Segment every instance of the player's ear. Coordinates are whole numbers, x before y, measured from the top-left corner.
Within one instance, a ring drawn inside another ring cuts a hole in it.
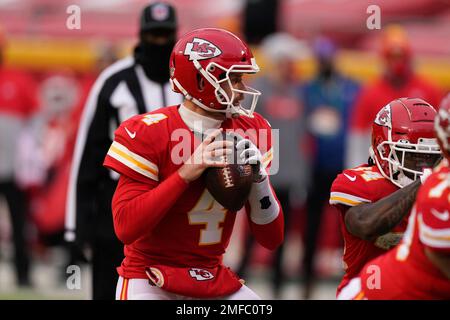
[[[230,85],[228,81],[227,81],[220,83],[221,88],[225,91],[227,90],[230,91],[231,89]],[[219,96],[220,101],[224,102],[228,101],[227,100],[219,90],[218,94],[218,98]],[[226,75],[226,73],[224,72],[219,75],[219,81],[225,79]]]
[[[197,73],[197,86],[199,91],[201,92],[203,91],[205,86],[204,79],[200,74],[201,73]]]

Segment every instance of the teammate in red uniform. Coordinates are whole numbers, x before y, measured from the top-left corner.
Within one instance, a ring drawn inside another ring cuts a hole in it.
[[[450,299],[450,218],[449,214],[450,204],[450,169],[449,165],[450,155],[450,94],[441,105],[435,121],[435,129],[439,144],[445,158],[442,162],[426,180],[418,192],[417,199],[409,219],[408,227],[400,244],[396,248],[366,264],[358,277],[354,279],[343,289],[339,298],[348,299]]]
[[[413,204],[418,189],[420,185],[424,169],[433,167],[441,156],[433,131],[433,122],[436,111],[432,106],[423,100],[414,98],[402,98],[393,101],[379,111],[372,127],[372,140],[369,163],[355,168],[346,170],[335,179],[331,188],[330,202],[340,213],[342,231],[345,245],[343,258],[344,262],[345,274],[338,288],[338,293],[353,277],[357,276],[366,262],[378,256],[397,244],[400,240],[406,227],[408,214]]]
[[[407,35],[405,31],[402,27],[395,25],[385,27],[381,35],[380,43],[381,45],[380,52],[384,67],[384,71],[380,76],[369,83],[362,89],[355,104],[351,116],[347,147],[347,162],[349,166],[354,166],[359,164],[364,160],[367,144],[370,139],[370,129],[372,121],[381,106],[385,105],[398,97],[415,97],[423,99],[429,103],[434,107],[438,107],[443,95],[440,88],[436,86],[414,70],[414,53]]]
[[[228,31],[217,29],[197,29],[183,36],[174,47],[170,61],[171,81],[174,90],[185,95],[185,101],[180,105],[163,108],[150,113],[136,116],[122,123],[115,133],[115,138],[105,160],[105,166],[119,172],[121,176],[112,203],[115,230],[118,237],[125,245],[125,258],[118,270],[119,276],[116,299],[182,299],[195,298],[258,299],[257,295],[242,283],[233,272],[221,263],[230,238],[237,213],[229,211],[216,202],[207,190],[201,176],[206,167],[222,167],[226,164],[221,156],[232,152],[232,142],[217,139],[221,131],[234,131],[242,136],[236,147],[239,159],[256,166],[254,181],[246,207],[251,230],[259,243],[269,249],[275,249],[283,240],[283,217],[280,205],[272,189],[265,169],[271,162],[272,152],[270,127],[264,119],[253,111],[260,93],[245,86],[242,80],[243,73],[256,73],[259,69],[247,45]],[[251,108],[245,109],[241,104],[245,94],[251,95]]]

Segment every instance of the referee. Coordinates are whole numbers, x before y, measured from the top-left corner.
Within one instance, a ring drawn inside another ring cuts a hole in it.
[[[175,8],[165,3],[160,2],[151,4],[143,9],[140,20],[139,42],[135,48],[133,55],[118,61],[107,68],[101,73],[92,88],[83,111],[78,131],[70,177],[66,209],[66,228],[65,239],[71,248],[72,256],[83,251],[88,246],[92,250],[93,300],[114,300],[118,275],[115,268],[120,265],[123,258],[123,246],[116,237],[113,226],[111,207],[112,197],[117,184],[118,175],[102,166],[104,158],[113,139],[113,133],[121,122],[134,115],[151,111],[164,106],[182,103],[182,96],[172,92],[169,81],[169,56],[176,41],[177,23]]]

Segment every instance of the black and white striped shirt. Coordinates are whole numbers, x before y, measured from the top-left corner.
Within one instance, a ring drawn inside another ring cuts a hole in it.
[[[99,76],[91,90],[84,108],[78,131],[70,175],[66,205],[65,240],[74,242],[77,237],[86,237],[92,232],[96,232],[96,236],[107,238],[114,235],[112,223],[111,202],[114,191],[117,184],[118,175],[102,166],[104,158],[113,140],[113,134],[119,124],[130,117],[140,113],[145,113],[166,106],[175,105],[182,102],[182,95],[172,92],[169,82],[162,84],[153,81],[147,78],[141,65],[136,63],[134,57],[130,56],[120,60],[105,69]]]

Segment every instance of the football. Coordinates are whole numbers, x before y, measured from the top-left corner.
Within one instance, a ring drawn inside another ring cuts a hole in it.
[[[236,148],[234,148],[234,152],[230,155],[226,155],[224,156],[228,164],[222,168],[211,167],[205,170],[205,179],[206,187],[215,200],[221,204],[225,208],[231,211],[238,211],[243,207],[249,195],[252,184],[252,166],[249,164],[238,164]],[[233,139],[235,146],[237,141],[235,136],[229,134],[224,135],[224,139]]]

